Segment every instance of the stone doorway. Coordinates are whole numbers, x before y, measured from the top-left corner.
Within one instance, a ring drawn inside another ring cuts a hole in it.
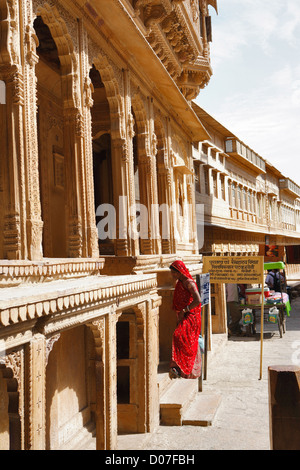
[[[93,366],[90,360],[93,346],[92,335],[88,327],[80,326],[63,332],[57,338],[49,355],[46,373],[46,446],[48,450],[70,449],[89,433],[93,435],[95,427],[95,386]]]
[[[122,313],[117,324],[117,392],[118,414],[118,434],[142,433],[146,432],[147,425],[146,400],[146,384],[145,355],[144,326],[138,314],[133,309]]]

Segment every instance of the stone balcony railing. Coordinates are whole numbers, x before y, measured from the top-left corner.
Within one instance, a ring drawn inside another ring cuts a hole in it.
[[[298,198],[299,196],[300,198],[300,188],[298,185],[288,178],[284,178],[279,180],[279,186],[281,190],[285,190],[286,191],[291,195]]]
[[[44,259],[40,261],[11,260],[0,260],[0,288],[17,286],[21,284],[30,284],[38,282],[47,282],[56,280],[71,279],[95,275],[99,275],[104,266],[104,259],[102,258],[95,259],[87,258],[77,258],[75,259],[70,258],[66,259]]]
[[[231,138],[226,140],[226,153],[241,163],[242,161],[244,165],[250,168],[258,175],[266,172],[266,164],[264,159],[254,152],[247,146],[235,138]]]

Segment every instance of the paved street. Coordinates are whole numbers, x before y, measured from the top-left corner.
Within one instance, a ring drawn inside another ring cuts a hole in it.
[[[259,381],[260,359],[260,337],[231,338],[213,358],[209,366],[207,381],[204,381],[203,392],[210,391],[221,394],[222,400],[212,426],[208,427],[183,426],[179,427],[160,426],[154,434],[149,438],[134,436],[120,439],[120,449],[173,450],[270,450],[269,431],[268,383],[268,366],[281,365],[290,365],[296,360],[300,366],[300,297],[293,301],[291,315],[287,320],[287,326],[286,333],[280,338],[277,326],[264,321],[264,328],[265,336],[263,348],[263,378]],[[259,324],[256,332],[260,331]]]

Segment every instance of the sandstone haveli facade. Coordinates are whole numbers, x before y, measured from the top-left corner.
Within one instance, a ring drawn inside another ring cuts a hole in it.
[[[0,413],[1,417],[0,448],[5,449],[65,449],[85,432],[95,433],[97,449],[116,449],[118,432],[151,432],[159,422],[157,368],[160,358],[168,355],[174,319],[170,315],[173,284],[168,276],[168,265],[177,257],[184,259],[194,274],[201,271],[196,232],[196,215],[192,209],[185,218],[184,209],[195,205],[192,143],[209,137],[190,102],[208,82],[212,73],[209,52],[211,34],[210,7],[216,8],[216,2],[203,0],[114,0],[88,1],[0,0],[0,82],[5,91],[0,107],[1,135],[0,182],[0,347]],[[104,205],[115,208],[115,228],[99,240],[99,226]],[[146,234],[143,238],[132,236],[138,229],[137,203],[147,208]],[[169,235],[164,237],[159,205],[174,207],[163,220]]]

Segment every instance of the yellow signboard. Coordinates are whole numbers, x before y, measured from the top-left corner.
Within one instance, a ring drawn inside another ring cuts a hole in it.
[[[210,283],[225,283],[248,284],[264,284],[264,258],[261,256],[250,257],[252,256],[208,256],[203,258],[203,273],[210,273]]]
[[[210,273],[210,283],[224,283],[247,284],[261,284],[261,298],[264,299],[264,257],[260,256],[253,257],[241,256],[235,256],[231,257],[223,256],[209,256],[207,257],[203,257],[203,273]],[[264,304],[262,301],[261,306],[261,342],[260,365],[260,372],[259,379],[262,379],[263,357],[263,333],[264,311]]]

